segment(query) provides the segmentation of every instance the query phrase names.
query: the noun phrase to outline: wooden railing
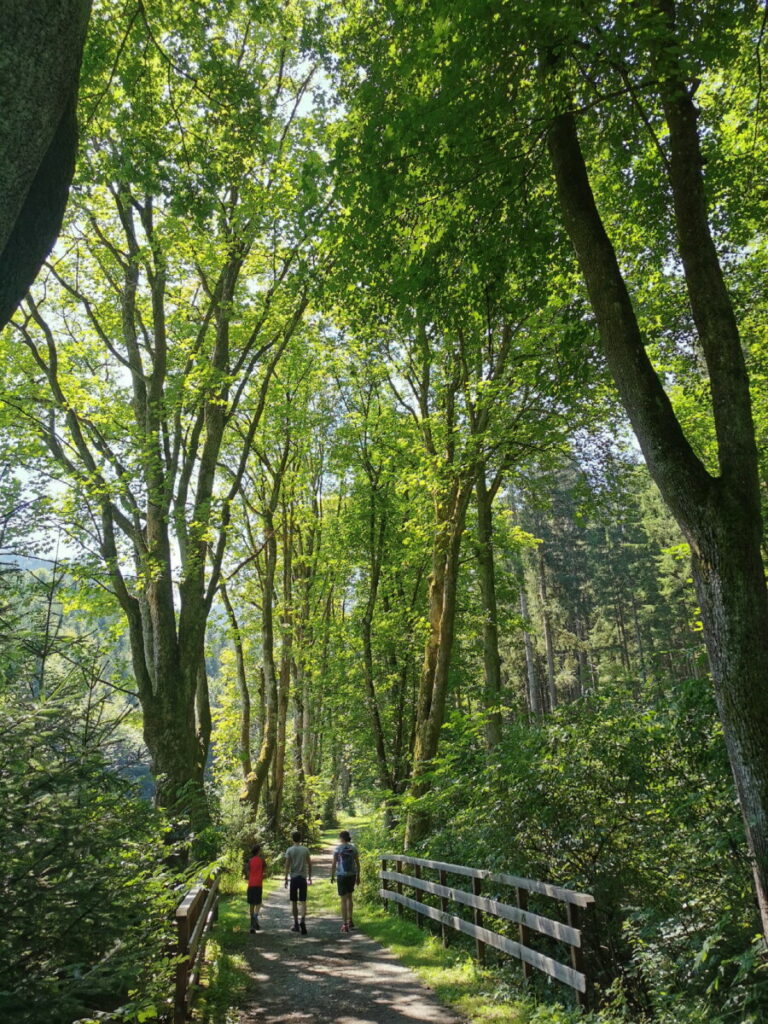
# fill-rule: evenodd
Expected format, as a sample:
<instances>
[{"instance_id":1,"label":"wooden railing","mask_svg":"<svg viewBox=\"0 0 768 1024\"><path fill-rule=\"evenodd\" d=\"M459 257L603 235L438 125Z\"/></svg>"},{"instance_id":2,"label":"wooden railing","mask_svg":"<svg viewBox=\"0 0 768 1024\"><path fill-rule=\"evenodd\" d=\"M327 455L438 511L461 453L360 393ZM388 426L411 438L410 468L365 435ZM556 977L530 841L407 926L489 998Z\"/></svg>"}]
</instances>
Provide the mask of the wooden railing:
<instances>
[{"instance_id":1,"label":"wooden railing","mask_svg":"<svg viewBox=\"0 0 768 1024\"><path fill-rule=\"evenodd\" d=\"M379 876L382 884L379 894L383 900L395 902L401 915L404 907L415 911L420 926L425 917L440 922L443 944L447 945L449 927L475 939L477 960L484 962L486 945L522 961L524 976L529 976L531 968L535 968L576 990L580 1004L587 1005L589 988L582 947L583 915L595 902L592 896L542 882L471 867L394 854L380 855L382 866ZM567 923L528 911L528 897L531 893L548 897L565 905ZM570 947L570 966L531 947L529 943L533 931ZM484 914L518 924L518 942L484 926ZM483 883L514 889L516 906L481 895ZM446 884L449 874L471 879L472 892ZM473 921L450 912L450 903L472 908ZM422 902L422 893L439 897L440 908ZM432 881L422 877L423 869L436 872L439 880ZM403 865L413 866L413 874L403 873ZM413 897L403 894L403 887L412 890ZM396 870L387 870L387 863L394 863Z\"/></svg>"},{"instance_id":2,"label":"wooden railing","mask_svg":"<svg viewBox=\"0 0 768 1024\"><path fill-rule=\"evenodd\" d=\"M207 939L218 913L220 871L218 867L205 881L194 886L189 890L176 908L175 919L177 930L177 954L182 957L176 968L173 1024L184 1024L188 1016L195 989L199 979Z\"/></svg>"}]
</instances>

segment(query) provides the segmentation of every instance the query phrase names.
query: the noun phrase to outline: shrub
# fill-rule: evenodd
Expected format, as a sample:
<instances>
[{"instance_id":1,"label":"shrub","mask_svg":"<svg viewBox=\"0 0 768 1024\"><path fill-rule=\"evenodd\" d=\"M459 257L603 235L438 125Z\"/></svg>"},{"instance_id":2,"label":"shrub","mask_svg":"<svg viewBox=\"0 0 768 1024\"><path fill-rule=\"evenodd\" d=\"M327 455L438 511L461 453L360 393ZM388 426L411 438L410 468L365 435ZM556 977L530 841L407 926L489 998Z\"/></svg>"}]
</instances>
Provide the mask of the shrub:
<instances>
[{"instance_id":1,"label":"shrub","mask_svg":"<svg viewBox=\"0 0 768 1024\"><path fill-rule=\"evenodd\" d=\"M123 1006L123 1019L140 1019L168 998L170 974L171 911L176 902L172 875L163 862L168 852L163 821L136 793L134 787L108 768L102 749L101 711L89 704L85 712L77 700L60 689L45 698L29 701L15 694L0 694L0 842L4 920L0 935L0 1019L23 1024L67 1024L75 1019Z\"/></svg>"}]
</instances>

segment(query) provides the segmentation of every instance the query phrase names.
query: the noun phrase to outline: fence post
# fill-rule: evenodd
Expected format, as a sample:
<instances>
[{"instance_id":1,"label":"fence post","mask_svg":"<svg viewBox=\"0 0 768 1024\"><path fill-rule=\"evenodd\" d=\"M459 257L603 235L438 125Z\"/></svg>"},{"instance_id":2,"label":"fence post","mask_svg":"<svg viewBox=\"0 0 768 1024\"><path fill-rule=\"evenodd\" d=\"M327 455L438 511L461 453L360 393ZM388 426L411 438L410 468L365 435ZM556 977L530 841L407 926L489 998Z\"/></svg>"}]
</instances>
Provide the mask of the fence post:
<instances>
[{"instance_id":1,"label":"fence post","mask_svg":"<svg viewBox=\"0 0 768 1024\"><path fill-rule=\"evenodd\" d=\"M518 909L523 911L527 910L528 902L528 895L526 890L520 888L516 888L516 901ZM530 932L528 928L524 923L519 923L519 942L523 946L528 948ZM530 964L522 960L523 975L526 980L530 977L532 969Z\"/></svg>"},{"instance_id":2,"label":"fence post","mask_svg":"<svg viewBox=\"0 0 768 1024\"><path fill-rule=\"evenodd\" d=\"M417 925L422 929L424 926L424 915L423 915L417 911L416 916ZM421 891L413 887L413 896L418 902L422 902L423 895ZM413 865L413 871L414 875L417 879L421 879L421 865Z\"/></svg>"},{"instance_id":3,"label":"fence post","mask_svg":"<svg viewBox=\"0 0 768 1024\"><path fill-rule=\"evenodd\" d=\"M186 1020L186 1005L187 985L189 966L188 950L189 944L189 920L186 911L181 915L177 915L176 919L177 933L177 953L184 958L176 965L175 974L174 1024L183 1024Z\"/></svg>"},{"instance_id":4,"label":"fence post","mask_svg":"<svg viewBox=\"0 0 768 1024\"><path fill-rule=\"evenodd\" d=\"M441 920L441 935L443 948L447 948L449 944L449 929L445 922ZM440 896L440 904L441 910L446 914L449 909L448 900L445 896ZM439 884L443 886L447 886L446 875L446 871L439 868Z\"/></svg>"},{"instance_id":5,"label":"fence post","mask_svg":"<svg viewBox=\"0 0 768 1024\"><path fill-rule=\"evenodd\" d=\"M583 940L583 936L582 915L579 907L570 903L566 903L567 919L567 923L572 927L581 931ZM570 946L570 952L571 966L576 971L586 974L583 950L582 946ZM577 995L580 1005L587 1009L589 1003L588 992L578 992Z\"/></svg>"},{"instance_id":6,"label":"fence post","mask_svg":"<svg viewBox=\"0 0 768 1024\"><path fill-rule=\"evenodd\" d=\"M380 878L382 890L388 890L388 882L386 878L381 877L387 870L387 862L386 858L381 858ZM388 902L387 897L383 897L383 905L386 910Z\"/></svg>"},{"instance_id":7,"label":"fence post","mask_svg":"<svg viewBox=\"0 0 768 1024\"><path fill-rule=\"evenodd\" d=\"M398 874L402 874L402 861L397 859L396 864L396 869ZM403 891L403 887L401 882L396 882L396 889L398 894L402 895ZM397 905L397 912L400 917L403 913L403 907L402 903L398 902Z\"/></svg>"},{"instance_id":8,"label":"fence post","mask_svg":"<svg viewBox=\"0 0 768 1024\"><path fill-rule=\"evenodd\" d=\"M216 895L213 906L212 924L218 923L219 913L219 901L221 889L220 888ZM222 868L217 867L211 877L211 887L215 884L221 873Z\"/></svg>"},{"instance_id":9,"label":"fence post","mask_svg":"<svg viewBox=\"0 0 768 1024\"><path fill-rule=\"evenodd\" d=\"M479 963L484 965L485 961L485 943L478 938L476 941L476 956ZM481 878L473 877L472 882L472 890L475 895L480 895L482 890L482 882ZM483 917L482 912L476 908L474 910L474 924L478 927L483 927Z\"/></svg>"}]
</instances>

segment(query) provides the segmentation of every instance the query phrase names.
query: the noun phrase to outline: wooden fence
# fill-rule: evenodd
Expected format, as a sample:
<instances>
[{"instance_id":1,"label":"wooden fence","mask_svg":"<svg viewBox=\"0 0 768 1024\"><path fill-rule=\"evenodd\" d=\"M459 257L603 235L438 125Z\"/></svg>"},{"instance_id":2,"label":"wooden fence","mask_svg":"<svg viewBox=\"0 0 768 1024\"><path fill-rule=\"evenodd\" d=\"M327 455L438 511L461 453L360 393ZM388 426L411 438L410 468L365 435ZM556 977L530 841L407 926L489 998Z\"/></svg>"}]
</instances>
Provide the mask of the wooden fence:
<instances>
[{"instance_id":1,"label":"wooden fence","mask_svg":"<svg viewBox=\"0 0 768 1024\"><path fill-rule=\"evenodd\" d=\"M204 952L207 939L218 913L220 871L218 867L205 881L194 886L189 890L176 908L175 919L177 930L177 953L183 958L176 967L174 1010L174 1024L183 1024L187 1019L202 965Z\"/></svg>"},{"instance_id":2,"label":"wooden fence","mask_svg":"<svg viewBox=\"0 0 768 1024\"><path fill-rule=\"evenodd\" d=\"M524 975L528 977L533 967L576 990L580 1004L587 1005L589 988L582 950L583 916L595 902L592 896L542 882L465 866L394 854L380 855L382 866L379 875L382 885L379 894L383 900L395 902L401 915L404 907L415 911L419 925L425 917L439 922L444 946L448 944L448 929L452 928L475 939L477 960L484 962L486 945L522 961ZM528 897L530 893L548 897L565 905L567 923L528 911ZM531 947L529 943L533 931L570 947L570 966ZM518 924L518 942L484 926L484 914ZM483 883L514 889L516 906L481 895ZM471 879L471 891L447 885L449 874ZM451 912L450 903L470 907L474 913L472 922ZM422 901L422 893L439 897L439 909ZM422 877L423 869L438 873L437 882ZM412 866L412 874L403 873L403 865ZM387 862L393 862L397 870L387 870ZM403 895L403 888L412 889L412 896Z\"/></svg>"}]
</instances>

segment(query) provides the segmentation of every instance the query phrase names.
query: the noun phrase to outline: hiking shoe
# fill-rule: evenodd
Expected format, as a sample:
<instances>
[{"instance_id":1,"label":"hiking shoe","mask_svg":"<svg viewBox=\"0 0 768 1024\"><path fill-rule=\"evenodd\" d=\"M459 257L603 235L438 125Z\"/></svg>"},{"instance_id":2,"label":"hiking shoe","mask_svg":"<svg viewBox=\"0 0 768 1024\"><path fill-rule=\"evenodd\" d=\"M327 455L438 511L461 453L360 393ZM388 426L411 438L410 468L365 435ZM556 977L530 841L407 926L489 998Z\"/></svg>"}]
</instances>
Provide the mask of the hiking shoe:
<instances>
[{"instance_id":1,"label":"hiking shoe","mask_svg":"<svg viewBox=\"0 0 768 1024\"><path fill-rule=\"evenodd\" d=\"M307 930L306 925L304 921L301 921L300 926L300 928L301 934L305 935L307 934Z\"/></svg>"},{"instance_id":2,"label":"hiking shoe","mask_svg":"<svg viewBox=\"0 0 768 1024\"><path fill-rule=\"evenodd\" d=\"M290 930L293 932L297 932L297 934L300 930L298 923L294 923L291 928Z\"/></svg>"}]
</instances>

